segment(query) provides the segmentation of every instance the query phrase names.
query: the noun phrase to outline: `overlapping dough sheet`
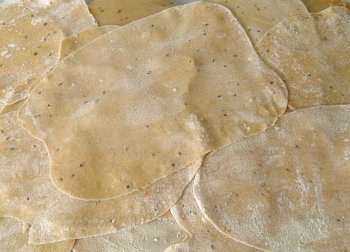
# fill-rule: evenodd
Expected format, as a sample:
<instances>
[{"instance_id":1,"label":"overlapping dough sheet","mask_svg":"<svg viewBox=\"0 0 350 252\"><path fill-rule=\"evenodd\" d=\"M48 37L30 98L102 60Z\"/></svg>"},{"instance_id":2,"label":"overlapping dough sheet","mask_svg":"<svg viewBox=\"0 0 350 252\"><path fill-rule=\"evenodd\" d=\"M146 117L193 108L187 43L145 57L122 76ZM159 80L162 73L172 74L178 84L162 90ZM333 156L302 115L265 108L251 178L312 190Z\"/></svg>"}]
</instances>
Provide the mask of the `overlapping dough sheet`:
<instances>
[{"instance_id":1,"label":"overlapping dough sheet","mask_svg":"<svg viewBox=\"0 0 350 252\"><path fill-rule=\"evenodd\" d=\"M194 182L194 193L196 200L204 214L220 231L232 238L262 249L274 251L343 251L350 247L350 225L350 195L349 191L350 169L350 105L337 105L335 106L322 106L298 110L287 114L280 118L274 127L261 134L243 139L229 146L207 156Z\"/></svg>"},{"instance_id":2,"label":"overlapping dough sheet","mask_svg":"<svg viewBox=\"0 0 350 252\"><path fill-rule=\"evenodd\" d=\"M88 28L96 26L95 20L88 10L87 6L83 0L73 0L68 2L64 0L41 1L17 0L19 1L5 0L0 2L0 101L10 105L26 98L28 94L28 88L37 80L55 67L59 60L59 53L61 40Z\"/></svg>"},{"instance_id":3,"label":"overlapping dough sheet","mask_svg":"<svg viewBox=\"0 0 350 252\"><path fill-rule=\"evenodd\" d=\"M228 9L214 3L199 2L175 7L120 28L102 36L64 59L57 68L39 83L19 113L23 127L46 143L51 160L51 179L58 189L74 197L85 199L107 199L120 197L143 188L184 168L210 151L226 145L242 137L258 133L273 125L276 120L285 111L287 95L284 84L277 74L265 65L258 56L243 29Z\"/></svg>"}]
</instances>

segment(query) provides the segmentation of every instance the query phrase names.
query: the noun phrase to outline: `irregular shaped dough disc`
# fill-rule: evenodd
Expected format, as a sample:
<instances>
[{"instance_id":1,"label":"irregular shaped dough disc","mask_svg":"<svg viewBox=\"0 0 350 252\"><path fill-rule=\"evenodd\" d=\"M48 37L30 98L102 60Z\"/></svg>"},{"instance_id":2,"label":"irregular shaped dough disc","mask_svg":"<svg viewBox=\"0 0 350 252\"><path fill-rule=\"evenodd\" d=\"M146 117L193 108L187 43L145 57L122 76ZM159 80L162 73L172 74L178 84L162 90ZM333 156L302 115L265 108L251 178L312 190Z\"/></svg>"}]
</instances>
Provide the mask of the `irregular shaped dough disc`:
<instances>
[{"instance_id":1,"label":"irregular shaped dough disc","mask_svg":"<svg viewBox=\"0 0 350 252\"><path fill-rule=\"evenodd\" d=\"M168 0L91 0L88 4L90 12L94 15L99 25L124 25L136 20L146 17L166 9L174 5L174 1Z\"/></svg>"},{"instance_id":2,"label":"irregular shaped dough disc","mask_svg":"<svg viewBox=\"0 0 350 252\"><path fill-rule=\"evenodd\" d=\"M194 198L193 193L193 183L191 183L185 190L182 196L175 206L170 209L175 219L178 223L190 236L185 242L173 245L167 248L166 252L177 251L199 251L203 252L208 251L248 251L253 252L260 251L233 240L222 234L209 222L205 219Z\"/></svg>"},{"instance_id":3,"label":"irregular shaped dough disc","mask_svg":"<svg viewBox=\"0 0 350 252\"><path fill-rule=\"evenodd\" d=\"M110 25L111 26L107 25L108 26L96 27L89 29L83 31L74 36L69 37L61 41L60 59L62 59L75 51L80 48L91 42L91 41L104 34L110 31L114 30L118 28L118 26Z\"/></svg>"},{"instance_id":4,"label":"irregular shaped dough disc","mask_svg":"<svg viewBox=\"0 0 350 252\"><path fill-rule=\"evenodd\" d=\"M123 230L112 234L101 236L77 240L72 251L75 252L94 252L98 251L103 252L119 251L156 252L163 252L169 245L180 242L186 237L186 234L172 217L172 220L155 220L149 223L127 230Z\"/></svg>"},{"instance_id":5,"label":"irregular shaped dough disc","mask_svg":"<svg viewBox=\"0 0 350 252\"><path fill-rule=\"evenodd\" d=\"M65 241L56 243L41 245L36 245L28 244L28 231L25 232L24 233L22 223L14 219L8 218L2 218L0 221L0 251L7 252L70 252L74 244L74 240Z\"/></svg>"},{"instance_id":6,"label":"irregular shaped dough disc","mask_svg":"<svg viewBox=\"0 0 350 252\"><path fill-rule=\"evenodd\" d=\"M32 83L43 75L50 71L55 67L59 60L59 52L61 40L80 31L97 25L83 0L73 0L68 2L64 0L45 1L33 0L35 1L21 0L17 1L5 0L0 2L0 101L11 104L26 98L28 94L27 90Z\"/></svg>"},{"instance_id":7,"label":"irregular shaped dough disc","mask_svg":"<svg viewBox=\"0 0 350 252\"><path fill-rule=\"evenodd\" d=\"M295 109L319 105L346 104L350 103L350 51L349 47L350 41L350 11L343 7L331 7L320 13L296 16L282 22L274 28L261 40L257 46L262 57L272 66L280 72L286 83L289 93L289 105L291 109Z\"/></svg>"},{"instance_id":8,"label":"irregular shaped dough disc","mask_svg":"<svg viewBox=\"0 0 350 252\"><path fill-rule=\"evenodd\" d=\"M148 186L158 180L180 170L209 151L224 146L235 140L248 135L256 134L271 126L286 108L286 91L282 80L261 61L240 24L225 7L213 3L197 2L192 4L175 7L120 28L102 36L64 59L57 68L44 79L33 92L19 114L25 128L37 137L46 142L51 159L51 178L56 187L74 197L86 199L106 199L118 197Z\"/></svg>"},{"instance_id":9,"label":"irregular shaped dough disc","mask_svg":"<svg viewBox=\"0 0 350 252\"><path fill-rule=\"evenodd\" d=\"M242 139L229 146L207 156L194 182L194 192L197 202L207 218L221 231L234 239L245 242L264 249L275 251L344 251L350 247L350 194L349 190L350 174L350 105L336 105L334 106L322 106L294 111L281 117L274 127L259 135Z\"/></svg>"},{"instance_id":10,"label":"irregular shaped dough disc","mask_svg":"<svg viewBox=\"0 0 350 252\"><path fill-rule=\"evenodd\" d=\"M253 44L256 44L266 33L269 30L283 20L291 16L308 13L307 9L301 0L263 0L265 1L257 0L214 0L211 2L216 2L222 4L230 9L237 18L241 23L250 37Z\"/></svg>"},{"instance_id":11,"label":"irregular shaped dough disc","mask_svg":"<svg viewBox=\"0 0 350 252\"><path fill-rule=\"evenodd\" d=\"M118 199L103 201L83 201L72 198L61 193L52 185L49 174L49 162L45 148L42 142L32 137L29 133L19 126L16 115L17 110L0 116L0 216L11 216L30 224L29 237L30 242L39 244L56 242L61 240L81 238L111 233L122 228L127 228L153 220L167 212L170 208L180 197L184 189L191 180L200 166L201 161L197 161L191 166L153 184L148 188ZM72 180L76 174L70 174Z\"/></svg>"}]
</instances>

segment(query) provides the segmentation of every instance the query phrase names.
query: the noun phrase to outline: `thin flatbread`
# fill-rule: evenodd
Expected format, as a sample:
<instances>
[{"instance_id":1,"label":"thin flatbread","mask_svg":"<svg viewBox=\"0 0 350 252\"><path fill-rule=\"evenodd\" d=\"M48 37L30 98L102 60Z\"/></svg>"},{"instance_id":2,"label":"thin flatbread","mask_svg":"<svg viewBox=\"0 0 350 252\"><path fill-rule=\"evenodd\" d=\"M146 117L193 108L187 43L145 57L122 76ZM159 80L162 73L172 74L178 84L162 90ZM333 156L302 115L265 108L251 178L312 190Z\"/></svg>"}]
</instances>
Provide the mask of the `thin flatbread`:
<instances>
[{"instance_id":1,"label":"thin flatbread","mask_svg":"<svg viewBox=\"0 0 350 252\"><path fill-rule=\"evenodd\" d=\"M254 45L272 28L280 22L287 18L291 16L308 13L307 9L301 0L263 0L265 1L257 0L213 0L212 2L220 3L229 8L232 12L237 18L245 29L251 40Z\"/></svg>"},{"instance_id":2,"label":"thin flatbread","mask_svg":"<svg viewBox=\"0 0 350 252\"><path fill-rule=\"evenodd\" d=\"M175 1L161 0L152 1L128 0L93 0L88 3L90 9L99 23L106 26L92 28L84 31L75 36L73 36L62 41L61 50L61 59L96 38L116 28L115 24L122 25L130 21L119 16L121 15L130 16L130 12L134 13L132 21L151 15L162 10L173 6L179 3ZM221 0L213 0L207 2L219 3L231 10L250 37L253 44L260 40L266 32L281 21L290 16L301 14L307 14L308 12L301 0L279 1L281 0L270 0L262 2L258 0L237 0L233 1ZM124 22L120 22L121 18ZM145 8L145 3L147 7Z\"/></svg>"},{"instance_id":3,"label":"thin flatbread","mask_svg":"<svg viewBox=\"0 0 350 252\"><path fill-rule=\"evenodd\" d=\"M168 246L182 241L186 237L186 233L181 228L174 219L170 220L155 220L151 222L131 229L119 231L115 233L107 235L77 240L73 249L72 252L95 252L97 251L102 252L124 251L147 252L163 252Z\"/></svg>"},{"instance_id":4,"label":"thin flatbread","mask_svg":"<svg viewBox=\"0 0 350 252\"><path fill-rule=\"evenodd\" d=\"M331 7L318 14L301 15L293 17L280 23L274 28L261 40L257 46L261 55L271 66L279 71L287 86L289 93L289 108L294 109L320 105L350 104L350 37L350 10L343 7Z\"/></svg>"},{"instance_id":5,"label":"thin flatbread","mask_svg":"<svg viewBox=\"0 0 350 252\"><path fill-rule=\"evenodd\" d=\"M0 218L0 251L7 252L70 252L74 244L74 240L70 240L51 244L40 245L36 245L28 244L28 232L23 230L22 224L17 220L10 218Z\"/></svg>"},{"instance_id":6,"label":"thin flatbread","mask_svg":"<svg viewBox=\"0 0 350 252\"><path fill-rule=\"evenodd\" d=\"M14 104L10 105L4 105L1 111L1 105L0 108L0 115L1 115L14 111L18 111L19 108L23 106L24 102L24 100L20 101Z\"/></svg>"},{"instance_id":7,"label":"thin flatbread","mask_svg":"<svg viewBox=\"0 0 350 252\"><path fill-rule=\"evenodd\" d=\"M256 252L260 250L247 246L232 239L222 234L209 222L205 219L194 198L193 193L193 183L191 183L185 190L182 196L175 206L171 208L171 212L178 223L189 235L188 239L184 242L172 245L165 250L166 252L179 251L187 252L196 251L207 252L218 251L225 251Z\"/></svg>"},{"instance_id":8,"label":"thin flatbread","mask_svg":"<svg viewBox=\"0 0 350 252\"><path fill-rule=\"evenodd\" d=\"M75 35L62 40L61 45L60 56L60 60L82 47L89 43L93 40L102 35L110 31L114 30L118 28L118 26L112 25L108 25L106 26L96 27L88 29L85 30Z\"/></svg>"},{"instance_id":9,"label":"thin flatbread","mask_svg":"<svg viewBox=\"0 0 350 252\"><path fill-rule=\"evenodd\" d=\"M263 249L274 251L346 251L350 246L350 160L350 105L334 105L301 109L287 114L280 118L274 127L261 134L243 139L229 146L207 156L194 182L194 194L199 207L208 219L223 233L235 239Z\"/></svg>"},{"instance_id":10,"label":"thin flatbread","mask_svg":"<svg viewBox=\"0 0 350 252\"><path fill-rule=\"evenodd\" d=\"M348 7L350 6L348 2L345 0L302 0L306 6L309 11L309 12L314 13L320 12L326 9L331 6L339 6Z\"/></svg>"},{"instance_id":11,"label":"thin flatbread","mask_svg":"<svg viewBox=\"0 0 350 252\"><path fill-rule=\"evenodd\" d=\"M5 107L5 104L1 102L0 103L0 115Z\"/></svg>"},{"instance_id":12,"label":"thin flatbread","mask_svg":"<svg viewBox=\"0 0 350 252\"><path fill-rule=\"evenodd\" d=\"M228 9L216 4L204 2L198 2L191 4L178 6L119 28L100 37L64 59L34 90L19 114L23 127L46 143L51 160L51 180L59 190L74 197L84 199L107 199L119 197L143 188L182 169L211 150L219 148L239 138L261 132L272 125L285 110L287 97L284 84L280 77L260 60L243 29Z\"/></svg>"},{"instance_id":13,"label":"thin flatbread","mask_svg":"<svg viewBox=\"0 0 350 252\"><path fill-rule=\"evenodd\" d=\"M43 143L30 135L27 131L20 127L16 116L17 110L0 116L0 216L7 216L16 218L30 224L29 239L30 243L42 244L55 242L70 239L76 239L112 233L123 228L128 228L151 221L167 212L180 197L184 189L194 176L201 164L201 160L196 161L193 165L153 184L148 188L118 199L105 201L83 201L75 199L61 193L52 185L49 174L49 160ZM70 178L74 178L75 174L70 174Z\"/></svg>"},{"instance_id":14,"label":"thin flatbread","mask_svg":"<svg viewBox=\"0 0 350 252\"><path fill-rule=\"evenodd\" d=\"M230 9L240 22L245 29L254 44L270 29L284 19L290 16L308 13L307 9L301 0L290 0L286 1L276 0L267 0L263 1L259 0L213 0L208 2L218 3L223 5ZM171 7L182 2L181 1L155 0L93 0L88 4L91 12L95 17L99 25L124 25L128 23L151 15Z\"/></svg>"},{"instance_id":15,"label":"thin flatbread","mask_svg":"<svg viewBox=\"0 0 350 252\"><path fill-rule=\"evenodd\" d=\"M310 12L314 13L322 11L330 6L330 1L332 0L302 0L306 6L309 11Z\"/></svg>"},{"instance_id":16,"label":"thin flatbread","mask_svg":"<svg viewBox=\"0 0 350 252\"><path fill-rule=\"evenodd\" d=\"M134 21L151 15L157 13L170 7L174 6L174 1L168 0L92 0L88 2L89 9L90 11L96 19L98 24L101 26L106 25L124 25Z\"/></svg>"},{"instance_id":17,"label":"thin flatbread","mask_svg":"<svg viewBox=\"0 0 350 252\"><path fill-rule=\"evenodd\" d=\"M28 96L28 87L43 75L52 70L57 64L59 60L59 52L61 40L85 29L96 26L96 21L89 12L87 6L83 0L73 0L68 2L64 0L43 1L37 0L32 1L26 0L10 1L12 0L5 0L0 2L0 100L8 105L24 99Z\"/></svg>"}]
</instances>

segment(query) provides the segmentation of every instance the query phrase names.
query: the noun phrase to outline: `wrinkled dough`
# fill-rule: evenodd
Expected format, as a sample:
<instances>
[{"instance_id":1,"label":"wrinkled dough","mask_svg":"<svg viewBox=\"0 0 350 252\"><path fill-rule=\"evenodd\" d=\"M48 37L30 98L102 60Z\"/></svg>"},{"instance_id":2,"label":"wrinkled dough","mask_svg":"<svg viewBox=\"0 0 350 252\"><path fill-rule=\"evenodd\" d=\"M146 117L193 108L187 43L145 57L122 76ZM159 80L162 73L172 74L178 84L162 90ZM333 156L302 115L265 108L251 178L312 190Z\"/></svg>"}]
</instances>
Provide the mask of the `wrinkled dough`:
<instances>
[{"instance_id":1,"label":"wrinkled dough","mask_svg":"<svg viewBox=\"0 0 350 252\"><path fill-rule=\"evenodd\" d=\"M220 231L233 238L260 248L275 251L344 251L350 247L350 197L349 190L350 166L350 105L336 105L334 106L322 106L298 110L287 114L280 118L274 127L259 135L245 138L206 157L194 183L194 192L196 200L205 215Z\"/></svg>"}]
</instances>

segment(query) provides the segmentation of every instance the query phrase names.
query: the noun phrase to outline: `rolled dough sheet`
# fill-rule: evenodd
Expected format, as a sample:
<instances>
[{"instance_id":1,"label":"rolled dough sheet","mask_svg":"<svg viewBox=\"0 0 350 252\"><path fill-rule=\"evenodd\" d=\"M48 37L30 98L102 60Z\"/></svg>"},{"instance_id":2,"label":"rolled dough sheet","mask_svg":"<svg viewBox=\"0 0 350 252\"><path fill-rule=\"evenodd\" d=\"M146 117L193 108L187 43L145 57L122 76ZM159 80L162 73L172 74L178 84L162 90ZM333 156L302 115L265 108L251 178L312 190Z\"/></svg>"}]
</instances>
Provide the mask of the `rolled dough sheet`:
<instances>
[{"instance_id":1,"label":"rolled dough sheet","mask_svg":"<svg viewBox=\"0 0 350 252\"><path fill-rule=\"evenodd\" d=\"M245 29L251 39L252 43L255 44L266 34L266 32L285 19L291 16L308 13L307 9L301 0L263 0L265 1L257 0L215 0L211 2L216 2L222 4L230 9L240 22Z\"/></svg>"},{"instance_id":2,"label":"rolled dough sheet","mask_svg":"<svg viewBox=\"0 0 350 252\"><path fill-rule=\"evenodd\" d=\"M221 4L229 8L241 23L250 37L253 43L255 43L271 28L287 17L299 14L305 14L309 12L301 0L290 0L286 1L276 0L228 0L213 0L207 2L212 2ZM151 15L186 1L154 0L91 0L88 5L91 12L95 17L99 25L124 25L128 23Z\"/></svg>"},{"instance_id":3,"label":"rolled dough sheet","mask_svg":"<svg viewBox=\"0 0 350 252\"><path fill-rule=\"evenodd\" d=\"M304 3L310 12L314 13L322 11L326 9L331 6L337 6L350 7L349 1L343 0L303 0Z\"/></svg>"},{"instance_id":4,"label":"rolled dough sheet","mask_svg":"<svg viewBox=\"0 0 350 252\"><path fill-rule=\"evenodd\" d=\"M166 179L160 180L146 189L115 200L99 201L83 201L74 199L59 192L51 183L48 157L43 143L30 135L27 131L20 127L16 116L17 110L0 116L0 216L10 216L30 224L29 235L29 242L39 244L50 243L70 239L76 239L106 234L118 231L122 228L128 228L154 220L169 210L181 196L184 189L192 179L201 164L200 160L187 168L173 174ZM74 174L69 175L72 179Z\"/></svg>"},{"instance_id":5,"label":"rolled dough sheet","mask_svg":"<svg viewBox=\"0 0 350 252\"><path fill-rule=\"evenodd\" d=\"M28 231L23 231L23 227L20 221L10 218L0 218L0 251L7 252L66 252L70 252L74 244L74 240L70 240L56 243L42 245L38 245L28 244Z\"/></svg>"},{"instance_id":6,"label":"rolled dough sheet","mask_svg":"<svg viewBox=\"0 0 350 252\"><path fill-rule=\"evenodd\" d=\"M120 251L155 252L163 252L168 246L182 241L186 236L186 234L172 217L172 220L155 220L149 223L127 230L123 230L112 234L101 236L77 240L73 249L72 252L97 252L95 251L104 252Z\"/></svg>"},{"instance_id":7,"label":"rolled dough sheet","mask_svg":"<svg viewBox=\"0 0 350 252\"><path fill-rule=\"evenodd\" d=\"M200 208L208 219L223 233L235 239L269 251L346 251L350 246L350 195L349 191L350 173L350 105L336 105L332 106L321 106L294 111L281 117L274 127L259 135L242 139L229 146L207 156L194 182L194 195Z\"/></svg>"},{"instance_id":8,"label":"rolled dough sheet","mask_svg":"<svg viewBox=\"0 0 350 252\"><path fill-rule=\"evenodd\" d=\"M114 30L118 28L118 26L114 25L105 25L107 26L96 27L88 29L85 30L81 32L74 36L69 37L61 41L60 60L61 60L78 49L84 46L89 43L93 40L102 35L106 33Z\"/></svg>"},{"instance_id":9,"label":"rolled dough sheet","mask_svg":"<svg viewBox=\"0 0 350 252\"><path fill-rule=\"evenodd\" d=\"M330 0L302 0L306 6L309 11L313 13L322 11L330 6Z\"/></svg>"},{"instance_id":10,"label":"rolled dough sheet","mask_svg":"<svg viewBox=\"0 0 350 252\"><path fill-rule=\"evenodd\" d=\"M175 7L120 28L100 37L64 59L59 66L39 83L19 113L23 127L39 138L44 140L47 145L51 160L51 178L57 189L74 197L88 200L116 198L143 188L182 169L208 152L226 145L242 137L259 133L270 127L285 110L287 97L283 81L261 61L240 24L225 7L213 3L198 2L191 4Z\"/></svg>"},{"instance_id":11,"label":"rolled dough sheet","mask_svg":"<svg viewBox=\"0 0 350 252\"><path fill-rule=\"evenodd\" d=\"M5 104L1 102L0 103L0 115L5 107Z\"/></svg>"},{"instance_id":12,"label":"rolled dough sheet","mask_svg":"<svg viewBox=\"0 0 350 252\"><path fill-rule=\"evenodd\" d=\"M165 250L166 252L179 251L185 252L198 251L204 252L221 251L257 252L262 250L256 249L236 241L220 233L209 221L205 219L194 198L193 193L193 183L191 183L185 190L182 196L175 206L171 208L171 212L178 223L189 235L187 240L181 243L175 244L169 247Z\"/></svg>"},{"instance_id":13,"label":"rolled dough sheet","mask_svg":"<svg viewBox=\"0 0 350 252\"><path fill-rule=\"evenodd\" d=\"M88 2L89 9L97 21L100 26L107 25L124 25L136 20L146 17L159 12L168 8L174 6L174 1L166 0L92 0Z\"/></svg>"},{"instance_id":14,"label":"rolled dough sheet","mask_svg":"<svg viewBox=\"0 0 350 252\"><path fill-rule=\"evenodd\" d=\"M270 31L257 45L258 50L263 59L279 72L286 84L289 92L289 108L294 109L322 105L350 104L350 28L350 10L343 7L331 7L319 13L295 16L282 22Z\"/></svg>"},{"instance_id":15,"label":"rolled dough sheet","mask_svg":"<svg viewBox=\"0 0 350 252\"><path fill-rule=\"evenodd\" d=\"M52 70L57 64L59 60L59 52L61 40L85 29L96 26L96 21L89 12L84 0L73 0L68 2L64 0L43 1L37 0L32 1L24 0L13 1L11 0L5 0L0 2L0 101L8 104L12 104L24 99L28 96L28 91L29 86L42 76Z\"/></svg>"},{"instance_id":16,"label":"rolled dough sheet","mask_svg":"<svg viewBox=\"0 0 350 252\"><path fill-rule=\"evenodd\" d=\"M20 101L14 104L10 105L4 105L1 110L1 104L0 107L0 115L1 115L14 111L18 111L19 108L23 106L25 100L21 100L23 101Z\"/></svg>"}]
</instances>

